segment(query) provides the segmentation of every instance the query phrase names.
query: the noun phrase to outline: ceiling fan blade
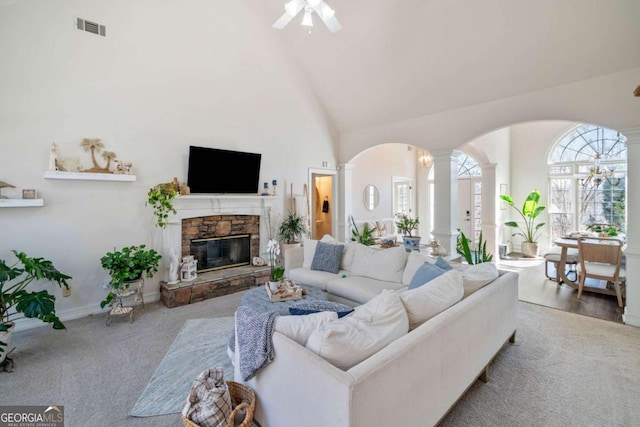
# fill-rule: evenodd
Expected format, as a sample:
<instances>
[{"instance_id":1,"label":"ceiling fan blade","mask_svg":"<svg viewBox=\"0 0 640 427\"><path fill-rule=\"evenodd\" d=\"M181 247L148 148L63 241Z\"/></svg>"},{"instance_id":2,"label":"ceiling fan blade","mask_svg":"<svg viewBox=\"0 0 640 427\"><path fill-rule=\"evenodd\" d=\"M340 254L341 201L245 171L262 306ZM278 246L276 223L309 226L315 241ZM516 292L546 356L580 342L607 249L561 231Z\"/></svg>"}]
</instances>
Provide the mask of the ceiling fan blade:
<instances>
[{"instance_id":1,"label":"ceiling fan blade","mask_svg":"<svg viewBox=\"0 0 640 427\"><path fill-rule=\"evenodd\" d=\"M283 29L303 8L306 3L302 0L292 0L285 5L285 12L271 27L278 29Z\"/></svg>"},{"instance_id":2,"label":"ceiling fan blade","mask_svg":"<svg viewBox=\"0 0 640 427\"><path fill-rule=\"evenodd\" d=\"M342 27L341 25L335 17L334 15L333 17L332 17L328 19L323 19L323 21L331 33L335 33L341 29Z\"/></svg>"},{"instance_id":3,"label":"ceiling fan blade","mask_svg":"<svg viewBox=\"0 0 640 427\"><path fill-rule=\"evenodd\" d=\"M272 26L274 28L279 29L283 29L294 17L285 12Z\"/></svg>"},{"instance_id":4,"label":"ceiling fan blade","mask_svg":"<svg viewBox=\"0 0 640 427\"><path fill-rule=\"evenodd\" d=\"M335 12L323 1L321 1L312 8L321 19L330 31L332 33L339 31L342 27L335 16Z\"/></svg>"}]
</instances>

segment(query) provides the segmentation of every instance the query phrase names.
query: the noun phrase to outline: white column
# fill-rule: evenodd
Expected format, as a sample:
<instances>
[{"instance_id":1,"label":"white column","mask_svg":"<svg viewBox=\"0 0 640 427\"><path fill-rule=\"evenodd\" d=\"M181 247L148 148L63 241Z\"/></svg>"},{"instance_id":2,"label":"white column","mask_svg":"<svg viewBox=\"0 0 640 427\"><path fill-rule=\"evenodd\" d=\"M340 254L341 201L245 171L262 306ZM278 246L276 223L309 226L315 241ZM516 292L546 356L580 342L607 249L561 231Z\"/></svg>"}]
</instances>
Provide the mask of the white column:
<instances>
[{"instance_id":1,"label":"white column","mask_svg":"<svg viewBox=\"0 0 640 427\"><path fill-rule=\"evenodd\" d=\"M458 234L457 229L457 186L458 152L454 150L441 151L431 152L433 157L434 177L434 221L432 234L449 253L455 253L456 243Z\"/></svg>"},{"instance_id":2,"label":"white column","mask_svg":"<svg viewBox=\"0 0 640 427\"><path fill-rule=\"evenodd\" d=\"M640 211L640 170L638 166L640 162L640 128L633 128L621 132L627 137L627 184L626 201L627 223L626 236L627 240L626 257L626 272L627 276L626 293L626 305L623 316L624 323L640 327L640 222L633 216Z\"/></svg>"},{"instance_id":3,"label":"white column","mask_svg":"<svg viewBox=\"0 0 640 427\"><path fill-rule=\"evenodd\" d=\"M487 252L492 254L495 262L498 258L498 228L496 224L496 205L498 204L496 190L496 163L480 164L482 172L482 187L481 191L482 203L482 228L483 238L486 242Z\"/></svg>"},{"instance_id":4,"label":"white column","mask_svg":"<svg viewBox=\"0 0 640 427\"><path fill-rule=\"evenodd\" d=\"M346 242L350 239L351 235L350 228L349 216L352 212L352 194L353 196L352 183L353 165L348 163L338 165L339 197L339 203L337 221L337 239L341 241Z\"/></svg>"}]
</instances>

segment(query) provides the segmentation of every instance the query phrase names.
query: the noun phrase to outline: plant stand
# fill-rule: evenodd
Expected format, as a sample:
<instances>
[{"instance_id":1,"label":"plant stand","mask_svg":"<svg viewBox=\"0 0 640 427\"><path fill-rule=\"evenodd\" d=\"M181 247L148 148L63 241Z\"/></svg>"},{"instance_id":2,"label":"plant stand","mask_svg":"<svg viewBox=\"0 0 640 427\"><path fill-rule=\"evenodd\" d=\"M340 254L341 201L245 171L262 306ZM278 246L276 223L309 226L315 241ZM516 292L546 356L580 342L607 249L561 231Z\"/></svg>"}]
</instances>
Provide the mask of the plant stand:
<instances>
[{"instance_id":1,"label":"plant stand","mask_svg":"<svg viewBox=\"0 0 640 427\"><path fill-rule=\"evenodd\" d=\"M0 369L2 369L6 372L12 372L15 366L13 359L9 357L9 354L15 350L15 347L8 351L8 352L5 357L0 363Z\"/></svg>"},{"instance_id":2,"label":"plant stand","mask_svg":"<svg viewBox=\"0 0 640 427\"><path fill-rule=\"evenodd\" d=\"M106 318L106 326L110 325L114 317L129 317L129 323L132 323L135 315L139 308L144 308L143 290L144 280L140 279L136 287L133 283L129 288L121 291L117 291L115 296L111 303L111 307ZM132 304L126 302L132 299L133 300Z\"/></svg>"}]
</instances>

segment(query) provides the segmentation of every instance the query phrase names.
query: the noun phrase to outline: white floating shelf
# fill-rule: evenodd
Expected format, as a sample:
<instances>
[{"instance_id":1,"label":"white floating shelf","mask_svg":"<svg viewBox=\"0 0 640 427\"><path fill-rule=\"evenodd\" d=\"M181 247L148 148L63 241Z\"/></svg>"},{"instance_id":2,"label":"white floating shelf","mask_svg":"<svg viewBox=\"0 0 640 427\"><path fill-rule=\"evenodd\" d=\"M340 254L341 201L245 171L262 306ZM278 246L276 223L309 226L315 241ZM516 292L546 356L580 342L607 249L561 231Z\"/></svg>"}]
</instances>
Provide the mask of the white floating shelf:
<instances>
[{"instance_id":1,"label":"white floating shelf","mask_svg":"<svg viewBox=\"0 0 640 427\"><path fill-rule=\"evenodd\" d=\"M136 180L136 176L132 175L105 173L78 172L56 171L45 171L43 175L45 179L72 180L106 181L132 182Z\"/></svg>"},{"instance_id":2,"label":"white floating shelf","mask_svg":"<svg viewBox=\"0 0 640 427\"><path fill-rule=\"evenodd\" d=\"M40 207L44 206L44 199L0 199L0 208L11 207Z\"/></svg>"}]
</instances>

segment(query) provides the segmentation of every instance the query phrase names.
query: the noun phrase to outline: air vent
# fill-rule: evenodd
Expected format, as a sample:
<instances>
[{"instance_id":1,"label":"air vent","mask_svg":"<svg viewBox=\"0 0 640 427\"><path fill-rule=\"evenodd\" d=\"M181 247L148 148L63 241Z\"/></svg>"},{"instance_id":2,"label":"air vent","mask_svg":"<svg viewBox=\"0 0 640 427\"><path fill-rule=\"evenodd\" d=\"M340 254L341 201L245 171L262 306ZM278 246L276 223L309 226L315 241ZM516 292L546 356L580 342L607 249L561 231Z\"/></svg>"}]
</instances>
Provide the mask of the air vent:
<instances>
[{"instance_id":1,"label":"air vent","mask_svg":"<svg viewBox=\"0 0 640 427\"><path fill-rule=\"evenodd\" d=\"M76 18L76 25L77 29L92 33L98 35L105 37L106 35L106 27L100 24L80 18Z\"/></svg>"}]
</instances>

